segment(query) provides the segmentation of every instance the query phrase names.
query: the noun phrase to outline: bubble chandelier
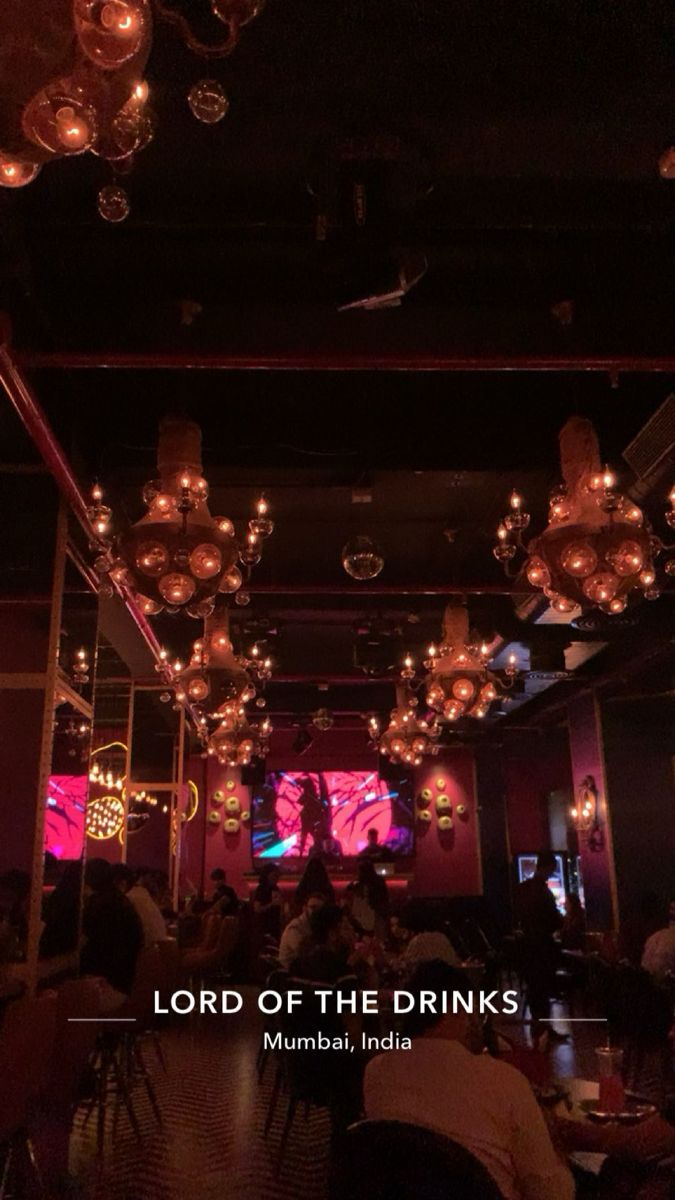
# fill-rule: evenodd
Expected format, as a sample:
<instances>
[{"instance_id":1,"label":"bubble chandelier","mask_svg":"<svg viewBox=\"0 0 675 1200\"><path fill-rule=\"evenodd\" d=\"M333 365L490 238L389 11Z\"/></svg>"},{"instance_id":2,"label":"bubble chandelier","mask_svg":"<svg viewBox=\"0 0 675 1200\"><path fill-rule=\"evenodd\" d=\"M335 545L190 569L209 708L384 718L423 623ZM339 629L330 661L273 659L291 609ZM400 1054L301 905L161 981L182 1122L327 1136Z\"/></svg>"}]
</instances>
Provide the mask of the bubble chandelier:
<instances>
[{"instance_id":1,"label":"bubble chandelier","mask_svg":"<svg viewBox=\"0 0 675 1200\"><path fill-rule=\"evenodd\" d=\"M203 732L203 742L206 754L215 757L220 764L231 766L248 766L253 758L264 758L268 751L269 739L272 732L272 724L267 716L259 722L250 722L243 705L231 700L221 707L215 715L216 725L212 732Z\"/></svg>"},{"instance_id":2,"label":"bubble chandelier","mask_svg":"<svg viewBox=\"0 0 675 1200\"><path fill-rule=\"evenodd\" d=\"M617 490L615 476L601 461L597 436L591 421L575 416L566 423L560 434L560 452L563 484L555 489L550 498L548 525L540 536L525 545L522 537L531 522L522 498L515 490L510 497L510 511L498 527L494 555L505 567L507 574L514 575L511 564L515 558L526 559L522 568L531 586L542 591L555 611L565 613L596 607L610 615L624 612L631 592L638 590L648 599L657 599L660 593L656 583L656 559L663 550L670 549L654 534L642 508ZM675 488L670 495L670 510L666 515L667 523L675 529ZM666 573L675 574L675 559L665 563Z\"/></svg>"},{"instance_id":3,"label":"bubble chandelier","mask_svg":"<svg viewBox=\"0 0 675 1200\"><path fill-rule=\"evenodd\" d=\"M434 718L429 720L417 712L418 700L405 685L401 684L396 688L396 706L390 713L388 725L383 729L380 719L373 713L366 719L371 745L392 762L408 766L420 766L426 755L438 753L437 741L441 731Z\"/></svg>"},{"instance_id":4,"label":"bubble chandelier","mask_svg":"<svg viewBox=\"0 0 675 1200\"><path fill-rule=\"evenodd\" d=\"M0 78L11 83L0 97L0 186L15 189L34 182L45 162L90 152L109 163L116 173L129 174L135 156L152 140L156 121L147 104L149 88L143 77L152 46L154 18L161 18L176 27L189 49L204 59L224 58L236 48L241 30L261 12L266 0L201 0L201 5L213 17L214 40L204 41L195 34L189 21L173 6L158 0L27 0L5 0L0 7ZM211 125L224 118L230 105L218 80L202 78L190 87L187 100L195 119ZM116 184L104 186L98 194L98 210L103 219L115 223L125 219L130 207L126 191Z\"/></svg>"},{"instance_id":5,"label":"bubble chandelier","mask_svg":"<svg viewBox=\"0 0 675 1200\"><path fill-rule=\"evenodd\" d=\"M203 636L195 640L189 662L185 666L179 658L171 662L166 651L162 652L156 668L173 688L178 703L190 702L200 712L215 717L220 706L229 701L244 705L257 696L256 683L263 686L272 676L272 660L262 654L257 643L252 647L250 657L234 654L229 627L229 613L226 608L217 610L205 622Z\"/></svg>"},{"instance_id":6,"label":"bubble chandelier","mask_svg":"<svg viewBox=\"0 0 675 1200\"><path fill-rule=\"evenodd\" d=\"M463 605L447 605L443 619L443 637L440 646L430 645L425 665L428 671L426 682L426 700L430 707L449 721L454 722L465 716L482 719L486 716L492 703L497 699L504 687L511 686L517 674L516 655L510 654L503 679L488 669L491 648L485 643L478 647L470 642L468 612Z\"/></svg>"},{"instance_id":7,"label":"bubble chandelier","mask_svg":"<svg viewBox=\"0 0 675 1200\"><path fill-rule=\"evenodd\" d=\"M207 618L213 612L216 594L238 592L244 579L237 558L247 575L262 557L262 542L273 530L265 497L260 498L241 545L236 542L233 523L228 517L212 517L208 507L208 485L202 474L200 429L195 423L181 418L165 417L160 424L158 451L158 479L147 482L142 491L148 512L125 533L106 543L112 511L102 503L102 490L97 484L92 492L92 504L87 513L102 550L94 563L97 571L118 586L130 589L143 613L150 615L185 612L194 619Z\"/></svg>"}]
</instances>

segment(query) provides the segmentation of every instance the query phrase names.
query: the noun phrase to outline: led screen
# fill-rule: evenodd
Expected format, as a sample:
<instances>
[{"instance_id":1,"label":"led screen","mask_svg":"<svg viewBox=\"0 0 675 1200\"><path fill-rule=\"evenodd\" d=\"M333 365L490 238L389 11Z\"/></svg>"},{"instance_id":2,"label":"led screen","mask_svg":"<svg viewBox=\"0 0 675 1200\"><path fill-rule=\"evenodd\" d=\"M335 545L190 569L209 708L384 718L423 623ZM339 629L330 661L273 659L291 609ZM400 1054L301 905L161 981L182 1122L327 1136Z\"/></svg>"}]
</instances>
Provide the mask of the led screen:
<instances>
[{"instance_id":1,"label":"led screen","mask_svg":"<svg viewBox=\"0 0 675 1200\"><path fill-rule=\"evenodd\" d=\"M88 775L50 775L46 809L45 834L44 848L60 859L73 859L80 858L83 850L88 782Z\"/></svg>"},{"instance_id":2,"label":"led screen","mask_svg":"<svg viewBox=\"0 0 675 1200\"><path fill-rule=\"evenodd\" d=\"M307 857L321 850L329 858L355 857L366 847L369 828L377 828L380 843L397 856L412 855L414 825L412 788L407 778L395 781L381 779L376 771L333 771L319 772L281 771L268 774L264 783L254 790L252 840L254 857L265 858Z\"/></svg>"}]
</instances>

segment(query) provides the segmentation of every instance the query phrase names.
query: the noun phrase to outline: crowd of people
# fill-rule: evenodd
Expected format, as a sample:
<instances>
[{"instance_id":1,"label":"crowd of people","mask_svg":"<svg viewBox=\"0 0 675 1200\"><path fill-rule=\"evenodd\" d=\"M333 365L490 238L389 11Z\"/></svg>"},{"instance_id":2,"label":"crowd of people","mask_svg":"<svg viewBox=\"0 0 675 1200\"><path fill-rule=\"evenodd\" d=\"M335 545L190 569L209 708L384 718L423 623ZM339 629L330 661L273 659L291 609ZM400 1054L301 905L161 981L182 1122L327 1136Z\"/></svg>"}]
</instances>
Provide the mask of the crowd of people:
<instances>
[{"instance_id":1,"label":"crowd of people","mask_svg":"<svg viewBox=\"0 0 675 1200\"><path fill-rule=\"evenodd\" d=\"M380 850L375 839L357 863L353 881L338 893L321 856L310 857L294 891L282 887L278 864L265 864L249 900L238 896L221 867L212 871L206 893L187 897L179 913L174 912L165 874L96 859L66 865L44 902L41 956L76 955L80 973L101 980L101 1012L113 1012L130 996L139 952L174 935L190 949L206 922L234 918L247 952L236 961L241 980L274 977L275 986L321 986L343 991L400 987L428 997L450 992L468 995L476 962L466 937L423 904L391 905L386 878L376 870ZM666 1105L637 1131L608 1129L550 1117L526 1079L528 1054L539 1056L559 1037L550 1013L561 952L583 957L586 918L578 896L570 896L562 915L546 882L555 867L551 854L541 853L534 875L518 887L515 899L519 952L518 965L530 1014L531 1038L517 1044L466 1012L411 1011L398 1030L412 1041L411 1049L321 1059L318 1092L331 1109L338 1133L358 1115L424 1126L461 1145L484 1166L506 1200L564 1200L586 1193L586 1181L574 1180L566 1160L569 1150L611 1151L612 1159L642 1168L648 1159L675 1154L675 1131ZM649 983L660 1002L658 1017L665 1035L672 1020L675 970L675 904L664 917L648 899L625 929L605 942L599 954L608 965ZM19 953L25 935L28 887L18 872L0 878L0 952L3 962ZM480 977L493 984L502 965L485 938ZM350 1017L323 1016L332 1036L350 1024ZM540 1081L541 1066L529 1074ZM639 1021L634 1004L629 1021Z\"/></svg>"}]
</instances>

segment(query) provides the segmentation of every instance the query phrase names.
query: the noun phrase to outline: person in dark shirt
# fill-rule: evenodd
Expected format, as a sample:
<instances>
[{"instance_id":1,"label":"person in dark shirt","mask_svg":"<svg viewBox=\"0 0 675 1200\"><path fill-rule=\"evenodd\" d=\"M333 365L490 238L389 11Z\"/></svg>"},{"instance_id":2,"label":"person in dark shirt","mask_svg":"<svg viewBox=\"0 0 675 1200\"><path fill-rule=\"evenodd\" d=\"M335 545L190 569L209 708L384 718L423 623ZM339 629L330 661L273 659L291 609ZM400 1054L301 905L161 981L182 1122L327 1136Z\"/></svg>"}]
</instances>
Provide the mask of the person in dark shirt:
<instances>
[{"instance_id":1,"label":"person in dark shirt","mask_svg":"<svg viewBox=\"0 0 675 1200\"><path fill-rule=\"evenodd\" d=\"M214 886L211 903L211 911L216 912L222 916L236 916L240 907L239 900L234 889L226 883L226 874L224 869L216 868L211 872L210 879Z\"/></svg>"},{"instance_id":2,"label":"person in dark shirt","mask_svg":"<svg viewBox=\"0 0 675 1200\"><path fill-rule=\"evenodd\" d=\"M312 982L340 986L350 991L357 986L356 977L349 964L350 944L346 929L347 919L343 910L335 904L326 904L312 913L309 921L311 941L310 946L291 964L290 973L295 978Z\"/></svg>"},{"instance_id":3,"label":"person in dark shirt","mask_svg":"<svg viewBox=\"0 0 675 1200\"><path fill-rule=\"evenodd\" d=\"M282 896L278 887L280 872L276 864L268 863L263 869L260 875L259 883L253 893L252 900L253 910L258 919L262 933L274 938L278 941L281 935Z\"/></svg>"},{"instance_id":4,"label":"person in dark shirt","mask_svg":"<svg viewBox=\"0 0 675 1200\"><path fill-rule=\"evenodd\" d=\"M359 853L359 858L369 860L372 862L390 862L394 861L394 856L390 848L385 844L380 844L378 830L374 827L369 827L367 834L367 846Z\"/></svg>"},{"instance_id":5,"label":"person in dark shirt","mask_svg":"<svg viewBox=\"0 0 675 1200\"><path fill-rule=\"evenodd\" d=\"M85 939L81 954L81 970L83 974L103 977L115 992L127 994L131 991L137 959L143 943L143 932L140 920L133 906L115 885L112 865L104 859L92 859L86 864L84 884L83 932Z\"/></svg>"},{"instance_id":6,"label":"person in dark shirt","mask_svg":"<svg viewBox=\"0 0 675 1200\"><path fill-rule=\"evenodd\" d=\"M82 887L82 864L80 859L68 863L60 880L53 891L46 899L43 912L44 924L40 942L40 958L49 958L76 950L78 932Z\"/></svg>"},{"instance_id":7,"label":"person in dark shirt","mask_svg":"<svg viewBox=\"0 0 675 1200\"><path fill-rule=\"evenodd\" d=\"M523 973L532 1020L531 1033L535 1041L545 1032L557 1041L566 1039L550 1026L550 998L554 985L558 950L553 935L560 929L562 919L547 881L555 873L556 867L555 855L548 850L538 855L535 874L519 885L516 901L516 910L523 936L522 945L522 957Z\"/></svg>"}]
</instances>

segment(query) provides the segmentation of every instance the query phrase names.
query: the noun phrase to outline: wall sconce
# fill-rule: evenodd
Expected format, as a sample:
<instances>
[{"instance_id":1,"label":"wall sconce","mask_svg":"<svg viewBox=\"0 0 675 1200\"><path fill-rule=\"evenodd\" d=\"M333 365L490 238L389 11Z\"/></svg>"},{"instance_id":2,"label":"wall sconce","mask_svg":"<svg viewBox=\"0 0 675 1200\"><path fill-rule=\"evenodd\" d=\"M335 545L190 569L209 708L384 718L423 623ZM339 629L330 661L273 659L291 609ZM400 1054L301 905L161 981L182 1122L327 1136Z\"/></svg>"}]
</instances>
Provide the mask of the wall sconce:
<instances>
[{"instance_id":1,"label":"wall sconce","mask_svg":"<svg viewBox=\"0 0 675 1200\"><path fill-rule=\"evenodd\" d=\"M575 829L579 832L587 832L597 828L599 824L598 803L598 790L593 775L588 775L582 781L577 791L576 802L570 807L570 818Z\"/></svg>"}]
</instances>

